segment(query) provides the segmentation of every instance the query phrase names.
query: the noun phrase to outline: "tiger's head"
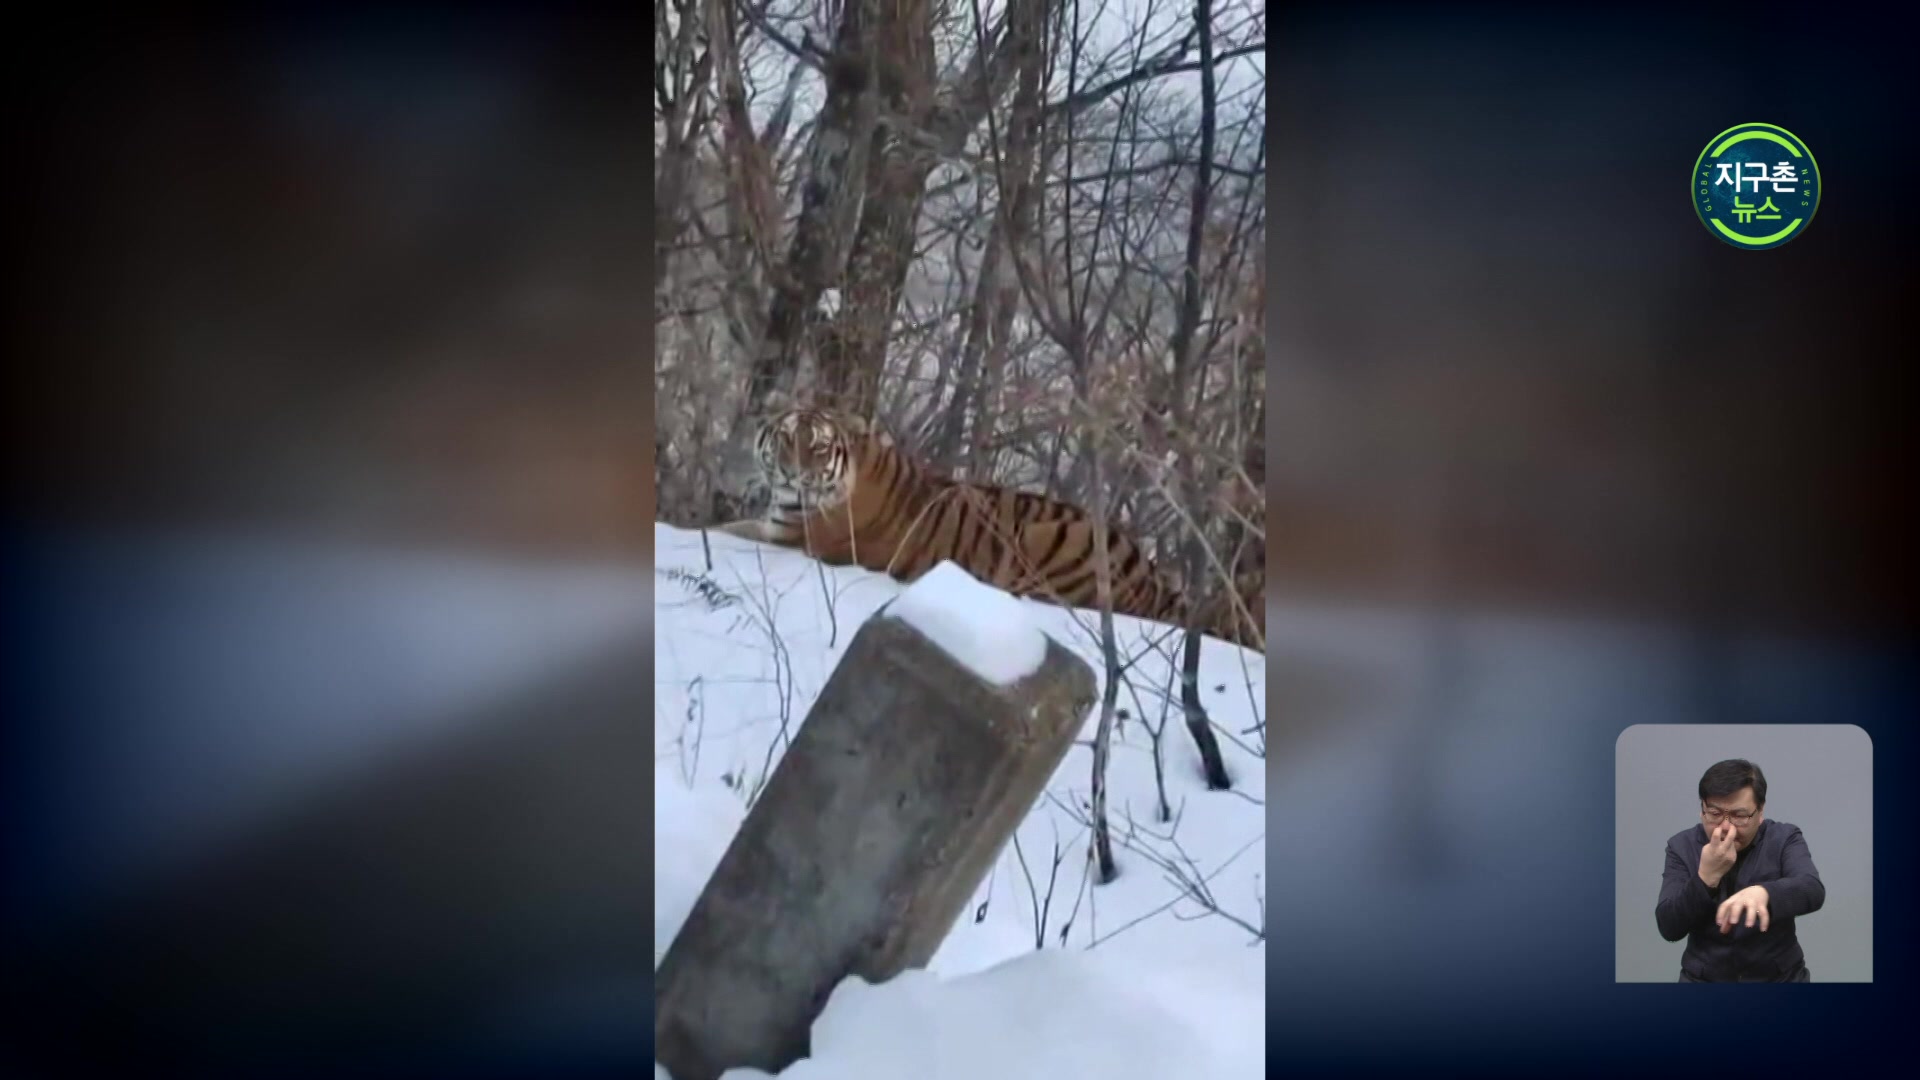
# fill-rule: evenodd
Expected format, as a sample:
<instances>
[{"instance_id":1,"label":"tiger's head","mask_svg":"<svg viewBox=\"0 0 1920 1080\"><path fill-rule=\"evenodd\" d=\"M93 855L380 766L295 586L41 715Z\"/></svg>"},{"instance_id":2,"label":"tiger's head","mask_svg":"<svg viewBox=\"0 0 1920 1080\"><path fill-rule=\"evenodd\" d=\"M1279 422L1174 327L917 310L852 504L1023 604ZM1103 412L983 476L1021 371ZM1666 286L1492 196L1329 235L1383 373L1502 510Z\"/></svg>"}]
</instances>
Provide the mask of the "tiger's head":
<instances>
[{"instance_id":1,"label":"tiger's head","mask_svg":"<svg viewBox=\"0 0 1920 1080\"><path fill-rule=\"evenodd\" d=\"M802 513L811 508L836 505L850 496L862 442L877 430L864 419L851 414L816 408L791 408L772 415L762 422L755 443L755 460L772 493L772 510L784 514Z\"/></svg>"}]
</instances>

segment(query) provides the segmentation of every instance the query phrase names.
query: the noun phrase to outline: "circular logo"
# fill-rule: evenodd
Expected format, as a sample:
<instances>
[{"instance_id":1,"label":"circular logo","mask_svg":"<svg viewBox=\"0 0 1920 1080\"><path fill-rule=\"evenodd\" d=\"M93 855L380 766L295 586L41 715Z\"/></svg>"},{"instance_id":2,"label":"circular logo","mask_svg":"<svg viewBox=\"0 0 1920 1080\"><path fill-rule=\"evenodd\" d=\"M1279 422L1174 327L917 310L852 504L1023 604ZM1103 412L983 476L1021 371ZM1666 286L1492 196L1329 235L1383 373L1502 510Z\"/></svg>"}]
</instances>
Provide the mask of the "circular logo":
<instances>
[{"instance_id":1,"label":"circular logo","mask_svg":"<svg viewBox=\"0 0 1920 1080\"><path fill-rule=\"evenodd\" d=\"M1801 234L1814 217L1823 184L1811 152L1803 142L1782 127L1761 123L1744 123L1728 129L1713 138L1703 150L1694 168L1693 182L1695 211L1708 232L1724 242L1741 249L1756 250L1781 246Z\"/></svg>"}]
</instances>

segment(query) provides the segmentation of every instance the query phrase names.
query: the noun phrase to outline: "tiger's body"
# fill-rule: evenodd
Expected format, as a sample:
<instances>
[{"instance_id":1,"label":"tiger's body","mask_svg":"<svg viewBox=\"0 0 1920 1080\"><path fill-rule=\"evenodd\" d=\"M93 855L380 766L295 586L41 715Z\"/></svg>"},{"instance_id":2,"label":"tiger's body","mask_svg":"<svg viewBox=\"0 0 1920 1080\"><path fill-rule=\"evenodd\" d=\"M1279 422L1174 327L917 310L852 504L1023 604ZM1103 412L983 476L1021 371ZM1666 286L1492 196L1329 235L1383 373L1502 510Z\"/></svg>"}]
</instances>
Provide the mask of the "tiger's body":
<instances>
[{"instance_id":1,"label":"tiger's body","mask_svg":"<svg viewBox=\"0 0 1920 1080\"><path fill-rule=\"evenodd\" d=\"M951 560L978 579L1012 594L1085 609L1098 606L1094 518L1081 507L1049 496L992 485L964 483L939 474L898 448L884 431L859 416L799 408L776 416L759 429L754 456L772 492L766 516L720 525L727 534L800 550L831 565L857 565L910 583L945 559ZM1107 540L1114 612L1177 625L1185 619L1185 603L1130 536L1110 525ZM1229 609L1208 621L1208 632L1235 643L1252 644Z\"/></svg>"}]
</instances>

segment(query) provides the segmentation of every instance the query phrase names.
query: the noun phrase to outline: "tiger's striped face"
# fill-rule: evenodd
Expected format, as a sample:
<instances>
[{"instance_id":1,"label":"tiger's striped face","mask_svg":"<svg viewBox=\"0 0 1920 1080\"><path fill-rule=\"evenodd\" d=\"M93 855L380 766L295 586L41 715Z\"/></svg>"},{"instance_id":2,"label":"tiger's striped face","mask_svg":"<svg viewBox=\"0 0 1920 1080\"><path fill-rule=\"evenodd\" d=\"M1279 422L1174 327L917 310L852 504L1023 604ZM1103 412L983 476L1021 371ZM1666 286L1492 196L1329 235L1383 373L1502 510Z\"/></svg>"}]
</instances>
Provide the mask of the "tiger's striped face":
<instances>
[{"instance_id":1,"label":"tiger's striped face","mask_svg":"<svg viewBox=\"0 0 1920 1080\"><path fill-rule=\"evenodd\" d=\"M777 514L799 514L811 508L835 505L849 496L856 465L856 439L866 431L864 423L853 417L817 409L790 409L774 415L763 423L755 442L756 461L772 492L772 510Z\"/></svg>"}]
</instances>

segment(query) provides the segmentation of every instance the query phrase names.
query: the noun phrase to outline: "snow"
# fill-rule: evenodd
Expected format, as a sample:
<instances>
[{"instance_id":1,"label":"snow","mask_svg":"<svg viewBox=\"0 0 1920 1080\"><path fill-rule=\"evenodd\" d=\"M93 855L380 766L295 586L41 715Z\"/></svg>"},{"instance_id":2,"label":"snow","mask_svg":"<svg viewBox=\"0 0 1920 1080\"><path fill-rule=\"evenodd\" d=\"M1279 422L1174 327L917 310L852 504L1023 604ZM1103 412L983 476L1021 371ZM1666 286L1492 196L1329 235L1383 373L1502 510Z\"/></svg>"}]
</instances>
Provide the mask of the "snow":
<instances>
[{"instance_id":1,"label":"snow","mask_svg":"<svg viewBox=\"0 0 1920 1080\"><path fill-rule=\"evenodd\" d=\"M978 581L952 561L943 561L912 584L888 609L887 614L906 622L986 682L1006 687L1038 671L1046 655L1046 637L1028 616L1018 598Z\"/></svg>"},{"instance_id":2,"label":"snow","mask_svg":"<svg viewBox=\"0 0 1920 1080\"><path fill-rule=\"evenodd\" d=\"M850 979L835 991L813 1030L814 1055L779 1074L789 1080L853 1080L870 1077L912 1077L916 1080L984 1080L1001 1077L1083 1077L1183 1080L1193 1077L1264 1077L1264 949L1214 945L1180 958L1138 957L1123 949L1072 952L1053 950L1032 953L971 977L945 980L926 971L910 971L881 986ZM747 1080L771 1075L758 1069L738 1068L724 1073L724 1080ZM1143 966L1151 970L1151 981L1140 978Z\"/></svg>"},{"instance_id":3,"label":"snow","mask_svg":"<svg viewBox=\"0 0 1920 1080\"><path fill-rule=\"evenodd\" d=\"M1265 1077L1265 657L1209 638L1202 645L1201 685L1235 790L1208 792L1177 706L1178 636L1157 625L1116 617L1121 655L1141 654L1121 688L1107 795L1119 878L1098 886L1088 863L1085 815L1096 713L924 972L910 972L877 987L852 979L838 986L813 1030L814 1054L779 1075L804 1080L1097 1076L1131 1080ZM1052 638L1102 672L1095 614L1012 598L973 581L924 577L911 588L862 570L824 566L800 555L731 537L657 527L655 599L655 955L659 962L762 785L862 620L888 605L890 616L932 599L944 617L975 628L969 643L998 642L1016 624ZM1155 762L1156 730L1167 815L1162 820ZM729 1080L767 1075L739 1068Z\"/></svg>"}]
</instances>

